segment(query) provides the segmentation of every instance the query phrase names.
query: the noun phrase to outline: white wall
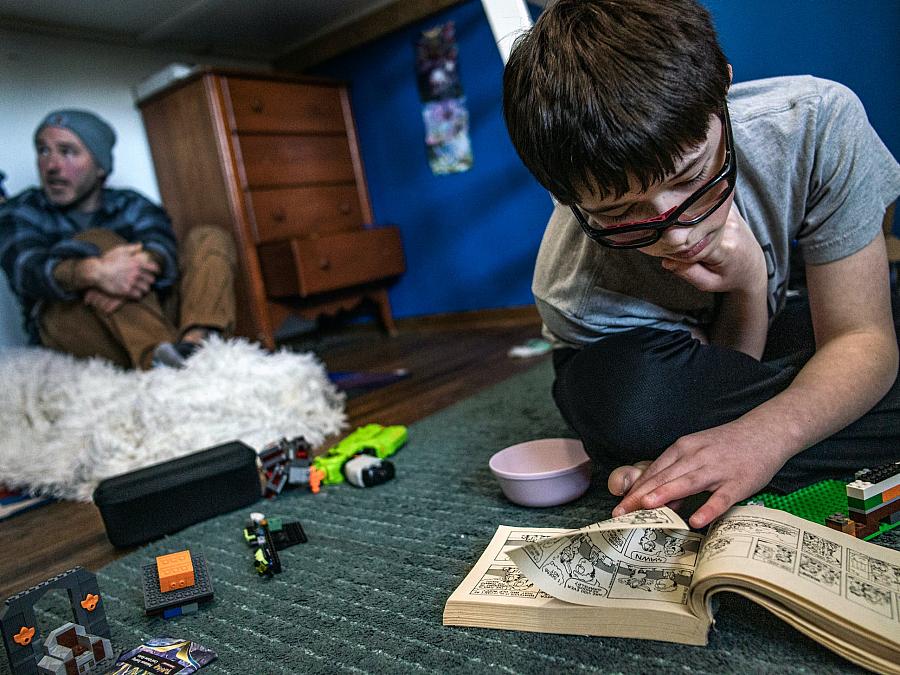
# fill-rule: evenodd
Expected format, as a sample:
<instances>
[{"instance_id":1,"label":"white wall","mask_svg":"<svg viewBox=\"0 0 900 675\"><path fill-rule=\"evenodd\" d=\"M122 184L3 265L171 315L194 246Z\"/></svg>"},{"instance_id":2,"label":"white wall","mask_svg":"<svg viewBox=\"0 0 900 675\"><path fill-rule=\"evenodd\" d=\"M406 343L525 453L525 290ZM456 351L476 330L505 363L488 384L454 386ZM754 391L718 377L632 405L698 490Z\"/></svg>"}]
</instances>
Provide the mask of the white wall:
<instances>
[{"instance_id":1,"label":"white wall","mask_svg":"<svg viewBox=\"0 0 900 675\"><path fill-rule=\"evenodd\" d=\"M17 32L0 29L0 170L7 174L5 189L10 196L38 183L33 140L34 128L49 111L64 107L86 108L99 114L114 126L118 139L113 151L114 169L107 184L111 187L130 187L159 202L159 194L150 154L140 114L134 103L132 90L134 85L172 62L195 63L199 60L194 56ZM21 328L21 314L16 300L9 290L5 276L0 272L0 347L25 343L25 336ZM266 68L266 64L203 58L203 64L234 65L258 69Z\"/></svg>"}]
</instances>

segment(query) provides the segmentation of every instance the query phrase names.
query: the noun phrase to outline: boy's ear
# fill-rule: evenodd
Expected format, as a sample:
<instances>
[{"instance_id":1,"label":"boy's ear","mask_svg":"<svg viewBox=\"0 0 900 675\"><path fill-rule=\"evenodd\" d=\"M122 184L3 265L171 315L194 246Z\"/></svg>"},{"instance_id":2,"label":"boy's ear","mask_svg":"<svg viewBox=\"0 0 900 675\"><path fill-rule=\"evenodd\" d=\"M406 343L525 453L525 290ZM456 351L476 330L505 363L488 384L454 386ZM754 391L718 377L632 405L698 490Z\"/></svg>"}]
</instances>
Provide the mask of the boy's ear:
<instances>
[{"instance_id":1,"label":"boy's ear","mask_svg":"<svg viewBox=\"0 0 900 675\"><path fill-rule=\"evenodd\" d=\"M730 63L726 65L728 70L729 76L729 87L731 86L730 85L733 81L733 69Z\"/></svg>"}]
</instances>

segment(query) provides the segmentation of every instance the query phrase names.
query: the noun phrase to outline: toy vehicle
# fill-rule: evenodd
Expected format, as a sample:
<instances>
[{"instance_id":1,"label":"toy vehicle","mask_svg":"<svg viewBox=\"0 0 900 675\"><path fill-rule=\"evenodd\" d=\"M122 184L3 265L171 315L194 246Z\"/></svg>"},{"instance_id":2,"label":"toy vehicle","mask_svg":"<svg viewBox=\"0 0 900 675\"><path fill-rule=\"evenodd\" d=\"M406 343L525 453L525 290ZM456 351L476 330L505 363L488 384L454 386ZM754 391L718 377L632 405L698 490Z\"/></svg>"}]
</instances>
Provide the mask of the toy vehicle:
<instances>
[{"instance_id":1,"label":"toy vehicle","mask_svg":"<svg viewBox=\"0 0 900 675\"><path fill-rule=\"evenodd\" d=\"M381 460L393 454L407 441L408 436L407 427L398 425L385 427L377 424L370 424L359 428L323 454L313 459L313 466L324 472L323 484L337 484L343 482L346 477L343 470L346 463L357 455L368 455Z\"/></svg>"}]
</instances>

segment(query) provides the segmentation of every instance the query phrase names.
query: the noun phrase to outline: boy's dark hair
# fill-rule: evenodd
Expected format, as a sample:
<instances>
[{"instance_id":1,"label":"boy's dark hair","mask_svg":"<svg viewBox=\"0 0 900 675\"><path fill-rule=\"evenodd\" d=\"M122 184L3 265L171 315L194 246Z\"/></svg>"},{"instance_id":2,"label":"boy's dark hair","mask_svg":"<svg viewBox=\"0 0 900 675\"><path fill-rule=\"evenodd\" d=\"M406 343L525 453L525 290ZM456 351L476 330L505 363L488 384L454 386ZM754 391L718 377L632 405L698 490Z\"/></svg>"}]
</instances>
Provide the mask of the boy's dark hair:
<instances>
[{"instance_id":1,"label":"boy's dark hair","mask_svg":"<svg viewBox=\"0 0 900 675\"><path fill-rule=\"evenodd\" d=\"M629 191L628 173L637 178L643 191L675 170L675 163L687 149L700 143L708 133L709 117L721 108L730 83L727 61L719 45L708 11L693 0L558 0L545 9L533 28L516 41L504 73L504 114L509 134L520 157L537 180L563 204L572 205L586 192L604 198Z\"/></svg>"}]
</instances>

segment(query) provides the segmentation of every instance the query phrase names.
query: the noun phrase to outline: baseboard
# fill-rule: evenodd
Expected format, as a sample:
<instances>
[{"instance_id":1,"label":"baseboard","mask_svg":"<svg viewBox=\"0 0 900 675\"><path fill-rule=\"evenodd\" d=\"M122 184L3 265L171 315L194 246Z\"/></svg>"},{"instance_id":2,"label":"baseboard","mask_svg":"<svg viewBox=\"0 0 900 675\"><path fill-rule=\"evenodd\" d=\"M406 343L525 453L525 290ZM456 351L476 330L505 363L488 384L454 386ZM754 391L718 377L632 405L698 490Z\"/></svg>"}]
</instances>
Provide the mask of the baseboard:
<instances>
[{"instance_id":1,"label":"baseboard","mask_svg":"<svg viewBox=\"0 0 900 675\"><path fill-rule=\"evenodd\" d=\"M446 313L403 318L396 321L399 330L410 329L461 327L461 326L485 328L510 327L526 326L532 324L538 329L542 323L535 305L517 307L482 309L462 312Z\"/></svg>"}]
</instances>

